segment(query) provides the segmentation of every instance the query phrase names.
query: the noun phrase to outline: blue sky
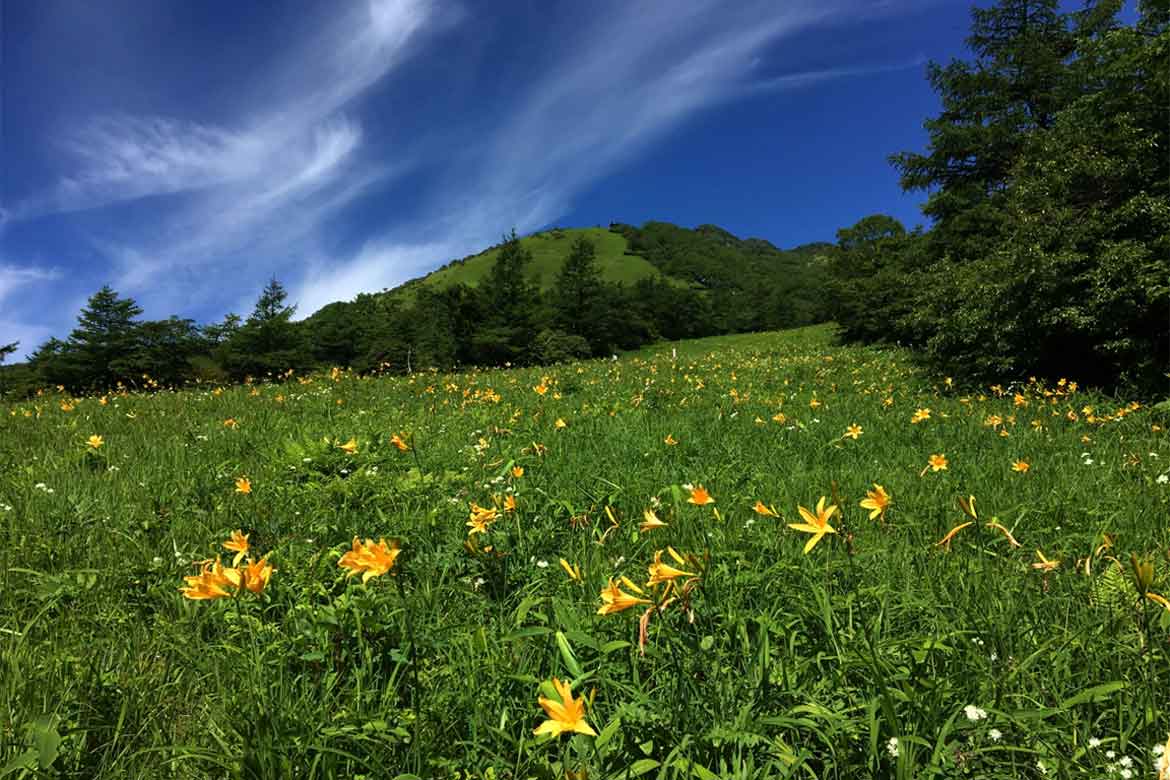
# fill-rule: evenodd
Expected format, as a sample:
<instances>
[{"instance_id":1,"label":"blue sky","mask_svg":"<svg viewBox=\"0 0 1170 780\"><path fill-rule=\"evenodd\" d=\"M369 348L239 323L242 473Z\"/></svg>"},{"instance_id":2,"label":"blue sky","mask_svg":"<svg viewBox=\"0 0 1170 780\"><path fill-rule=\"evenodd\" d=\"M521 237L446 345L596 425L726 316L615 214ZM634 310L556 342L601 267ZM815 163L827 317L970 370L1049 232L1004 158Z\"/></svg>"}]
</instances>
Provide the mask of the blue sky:
<instances>
[{"instance_id":1,"label":"blue sky","mask_svg":"<svg viewBox=\"0 0 1170 780\"><path fill-rule=\"evenodd\" d=\"M232 311L246 315L267 278L281 278L305 316L328 302L393 286L495 242L503 232L660 219L688 226L713 222L741 236L761 236L782 247L834 238L835 230L877 211L917 224L922 194L902 194L887 155L924 146L923 122L939 105L924 79L924 62L964 55L970 5L959 0L690 0L569 3L400 0L312 3L40 0L0 4L3 79L0 195L0 343L20 339L25 353L50 336L66 336L85 300L104 283L138 300L150 318L180 314L206 323Z\"/></svg>"}]
</instances>

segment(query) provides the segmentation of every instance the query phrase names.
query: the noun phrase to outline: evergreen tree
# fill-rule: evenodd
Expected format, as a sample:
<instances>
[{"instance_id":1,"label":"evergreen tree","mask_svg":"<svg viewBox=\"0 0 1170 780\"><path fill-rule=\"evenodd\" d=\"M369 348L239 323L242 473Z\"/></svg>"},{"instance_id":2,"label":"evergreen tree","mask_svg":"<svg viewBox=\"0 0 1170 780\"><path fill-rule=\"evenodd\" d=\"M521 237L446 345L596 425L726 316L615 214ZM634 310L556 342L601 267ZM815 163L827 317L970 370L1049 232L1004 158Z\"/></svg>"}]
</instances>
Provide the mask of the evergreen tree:
<instances>
[{"instance_id":1,"label":"evergreen tree","mask_svg":"<svg viewBox=\"0 0 1170 780\"><path fill-rule=\"evenodd\" d=\"M301 370L311 367L312 359L310 345L300 324L292 321L296 306L286 305L287 292L279 281L272 278L259 297L252 313L227 344L225 350L225 366L236 378L251 377L277 376L289 370Z\"/></svg>"},{"instance_id":2,"label":"evergreen tree","mask_svg":"<svg viewBox=\"0 0 1170 780\"><path fill-rule=\"evenodd\" d=\"M139 323L135 320L143 311L132 298L121 298L108 284L92 295L78 317L78 323L65 343L52 339L34 355L34 361L47 382L66 386L72 389L105 389L113 386L120 380L128 379L132 373L131 357L135 348Z\"/></svg>"},{"instance_id":3,"label":"evergreen tree","mask_svg":"<svg viewBox=\"0 0 1170 780\"><path fill-rule=\"evenodd\" d=\"M505 239L489 274L479 287L480 296L485 312L485 323L472 339L476 363L490 365L526 363L531 359L536 320L540 302L539 291L527 277L527 271L532 259L531 253L523 246L514 230Z\"/></svg>"},{"instance_id":4,"label":"evergreen tree","mask_svg":"<svg viewBox=\"0 0 1170 780\"><path fill-rule=\"evenodd\" d=\"M967 42L975 57L972 62L955 60L944 66L931 62L927 78L943 102L942 114L924 122L930 139L926 154L908 152L894 155L891 160L901 173L903 189L929 191L924 213L937 222L931 237L935 257L961 261L977 258L992 250L1003 228L1002 198L1014 164L1029 133L1051 127L1056 112L1066 105L1072 94L1065 64L1075 48L1067 17L1059 12L1057 0L1000 0L988 9L972 8L972 30Z\"/></svg>"},{"instance_id":5,"label":"evergreen tree","mask_svg":"<svg viewBox=\"0 0 1170 780\"><path fill-rule=\"evenodd\" d=\"M596 260L596 254L594 244L585 237L579 237L572 245L570 252L557 277L550 297L553 309L553 321L559 330L585 339L594 354L599 354L607 348L609 307L605 305L605 287Z\"/></svg>"},{"instance_id":6,"label":"evergreen tree","mask_svg":"<svg viewBox=\"0 0 1170 780\"><path fill-rule=\"evenodd\" d=\"M20 342L13 342L5 345L0 345L0 363L3 363L7 358L9 356L13 354L17 351Z\"/></svg>"}]
</instances>

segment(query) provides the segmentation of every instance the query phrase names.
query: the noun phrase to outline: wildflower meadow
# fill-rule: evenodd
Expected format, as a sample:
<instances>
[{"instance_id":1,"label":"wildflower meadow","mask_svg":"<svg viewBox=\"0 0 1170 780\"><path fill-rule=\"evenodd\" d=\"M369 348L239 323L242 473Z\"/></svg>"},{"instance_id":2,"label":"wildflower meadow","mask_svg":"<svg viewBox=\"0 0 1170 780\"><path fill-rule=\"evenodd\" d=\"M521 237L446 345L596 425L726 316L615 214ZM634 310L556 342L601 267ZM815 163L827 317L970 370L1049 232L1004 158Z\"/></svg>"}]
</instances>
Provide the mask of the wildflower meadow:
<instances>
[{"instance_id":1,"label":"wildflower meadow","mask_svg":"<svg viewBox=\"0 0 1170 780\"><path fill-rule=\"evenodd\" d=\"M833 346L831 325L796 330L668 343L609 359L524 369L372 377L342 370L228 387L135 390L77 398L52 389L0 409L0 778L904 778L1170 778L1170 451L1167 415L1140 403L1083 392L1074 379L975 387L921 373L899 349Z\"/></svg>"}]
</instances>

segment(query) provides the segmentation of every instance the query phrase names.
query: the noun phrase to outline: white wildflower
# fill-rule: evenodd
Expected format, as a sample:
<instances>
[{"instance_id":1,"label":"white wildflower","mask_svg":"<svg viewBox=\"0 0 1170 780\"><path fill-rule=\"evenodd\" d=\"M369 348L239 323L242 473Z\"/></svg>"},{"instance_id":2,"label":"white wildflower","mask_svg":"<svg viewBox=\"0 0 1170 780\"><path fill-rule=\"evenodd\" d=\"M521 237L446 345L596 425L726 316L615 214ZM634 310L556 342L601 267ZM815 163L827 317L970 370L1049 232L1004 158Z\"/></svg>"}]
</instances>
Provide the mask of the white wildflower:
<instances>
[{"instance_id":1,"label":"white wildflower","mask_svg":"<svg viewBox=\"0 0 1170 780\"><path fill-rule=\"evenodd\" d=\"M999 729L993 728L988 731L989 738L994 742L999 742L1002 738L1002 733Z\"/></svg>"},{"instance_id":2,"label":"white wildflower","mask_svg":"<svg viewBox=\"0 0 1170 780\"><path fill-rule=\"evenodd\" d=\"M899 741L897 737L891 737L888 741L886 747L887 753L893 758L897 758L900 753Z\"/></svg>"},{"instance_id":3,"label":"white wildflower","mask_svg":"<svg viewBox=\"0 0 1170 780\"><path fill-rule=\"evenodd\" d=\"M969 721L975 722L987 718L987 713L985 710L974 705L966 705L964 708L965 715Z\"/></svg>"}]
</instances>

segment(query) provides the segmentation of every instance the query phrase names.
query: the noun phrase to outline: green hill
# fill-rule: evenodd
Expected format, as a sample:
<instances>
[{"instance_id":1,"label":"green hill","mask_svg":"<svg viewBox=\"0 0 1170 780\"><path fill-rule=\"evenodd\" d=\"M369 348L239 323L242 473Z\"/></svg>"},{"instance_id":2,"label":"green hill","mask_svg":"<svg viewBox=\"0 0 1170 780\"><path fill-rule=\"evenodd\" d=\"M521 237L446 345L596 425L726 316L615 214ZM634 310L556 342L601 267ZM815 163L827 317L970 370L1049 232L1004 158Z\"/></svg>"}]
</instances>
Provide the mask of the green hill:
<instances>
[{"instance_id":1,"label":"green hill","mask_svg":"<svg viewBox=\"0 0 1170 780\"><path fill-rule=\"evenodd\" d=\"M550 229L458 259L393 289L327 305L305 320L305 330L315 362L366 369L412 370L418 366L489 365L543 363L634 348L658 339L675 339L798 326L826 320L822 272L836 248L818 243L785 251L762 239L741 239L716 226L704 225L691 229L661 222L648 222L640 227L616 223L604 228ZM583 239L593 245L594 257L586 282L577 274L561 289L559 276L575 245ZM492 273L499 263L521 269L513 276Z\"/></svg>"},{"instance_id":2,"label":"green hill","mask_svg":"<svg viewBox=\"0 0 1170 780\"><path fill-rule=\"evenodd\" d=\"M741 239L715 225L703 225L690 229L663 222L646 222L641 228L619 223L607 228L555 228L520 238L520 244L533 255L527 274L541 291L550 291L575 239L585 237L595 245L597 264L604 281L631 286L642 280L658 280L684 289L760 289L759 285L789 287L793 279L803 279L816 272L816 258L824 258L836 251L835 245L818 242L783 251L764 239L753 238ZM438 291L460 284L475 288L489 273L499 252L500 244L476 254L453 261L420 278L413 279L388 292L392 295L407 294L422 284Z\"/></svg>"},{"instance_id":3,"label":"green hill","mask_svg":"<svg viewBox=\"0 0 1170 780\"><path fill-rule=\"evenodd\" d=\"M533 259L528 271L529 277L542 290L551 289L575 239L582 236L593 242L596 250L596 261L603 278L610 282L632 284L644 278L654 278L664 276L655 266L639 255L631 253L628 240L621 234L602 228L561 229L557 228L521 238L521 245L530 252ZM454 261L419 280L408 282L404 287L419 283L442 289L459 283L474 287L489 273L500 248L496 246L472 256Z\"/></svg>"}]
</instances>

